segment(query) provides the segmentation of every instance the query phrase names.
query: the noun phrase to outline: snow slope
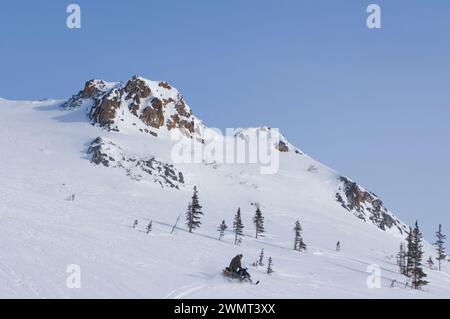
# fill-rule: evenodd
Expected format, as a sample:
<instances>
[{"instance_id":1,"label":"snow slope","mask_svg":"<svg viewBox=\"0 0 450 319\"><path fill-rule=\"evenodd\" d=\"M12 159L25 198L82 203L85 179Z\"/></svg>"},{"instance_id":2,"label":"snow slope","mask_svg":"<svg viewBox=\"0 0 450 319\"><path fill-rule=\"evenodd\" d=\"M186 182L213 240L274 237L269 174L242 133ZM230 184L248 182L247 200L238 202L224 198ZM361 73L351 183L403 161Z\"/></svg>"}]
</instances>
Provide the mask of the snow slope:
<instances>
[{"instance_id":1,"label":"snow slope","mask_svg":"<svg viewBox=\"0 0 450 319\"><path fill-rule=\"evenodd\" d=\"M0 297L9 298L303 298L450 298L450 280L448 263L444 263L444 272L427 270L431 283L421 292L404 288L405 278L398 274L395 258L402 236L395 228L384 231L372 223L364 221L342 207L335 197L340 175L299 151L280 153L280 171L275 175L261 175L256 164L179 164L175 167L184 174L184 185L178 188L162 187L151 178L133 179L122 168L93 164L87 151L92 142L99 136L115 143L132 158L154 157L168 163L173 143L166 136L155 137L127 129L118 132L91 125L84 106L61 109L62 101L20 102L0 100L0 244ZM183 216L195 184L198 188L205 215L200 229L193 234L187 233L182 218L174 233L170 234L172 226L179 215ZM257 287L228 281L221 276L221 269L238 253L243 253L251 275L262 282ZM241 246L233 246L233 235L229 230L223 241L218 241L216 228L223 218L230 227L238 206L242 212L246 235ZM255 208L251 203L258 203L265 217L266 237L255 240L252 219ZM308 252L292 251L293 227L297 218L301 221ZM275 273L269 276L264 273L265 269L252 267L262 248L273 260ZM67 267L73 264L81 266L81 289L67 288ZM368 288L368 265L381 266L381 288ZM153 220L153 232L147 236L144 228ZM426 257L435 253L426 243ZM339 240L343 249L335 252L335 243ZM131 225L136 218L140 223L135 230ZM309 172L311 165L318 167L317 172ZM397 280L396 287L390 288L392 280ZM75 193L75 201L66 200Z\"/></svg>"}]
</instances>

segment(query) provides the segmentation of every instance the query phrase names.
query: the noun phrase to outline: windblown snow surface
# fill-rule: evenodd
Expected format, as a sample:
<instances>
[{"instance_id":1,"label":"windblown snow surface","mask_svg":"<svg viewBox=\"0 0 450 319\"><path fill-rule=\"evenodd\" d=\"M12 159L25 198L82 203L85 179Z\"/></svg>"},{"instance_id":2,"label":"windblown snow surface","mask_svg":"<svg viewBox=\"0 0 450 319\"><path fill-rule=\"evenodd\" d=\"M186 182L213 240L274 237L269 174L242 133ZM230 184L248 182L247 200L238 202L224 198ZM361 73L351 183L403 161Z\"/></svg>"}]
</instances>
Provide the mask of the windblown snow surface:
<instances>
[{"instance_id":1,"label":"windblown snow surface","mask_svg":"<svg viewBox=\"0 0 450 319\"><path fill-rule=\"evenodd\" d=\"M166 138L128 132L108 132L88 123L84 109L61 110L61 101L51 100L36 102L0 100L0 297L7 298L444 298L450 297L450 278L446 261L442 272L427 269L429 285L419 292L404 287L406 278L398 274L395 257L401 240L400 234L384 231L346 211L335 199L338 174L307 156L292 152L280 153L280 171L274 175L260 175L258 166L239 164L228 165L184 164L176 167L184 173L185 186L178 189L164 188L148 179L137 181L129 177L122 169L94 165L86 153L91 142L99 136L113 141L132 154L168 160L173 143ZM258 286L230 282L221 275L221 271L237 253L242 253L253 279L262 281ZM198 188L204 215L201 228L191 235L184 226L184 214L195 184ZM228 230L223 241L218 241L217 227L224 218L230 227L238 206L242 209L245 237L240 246L234 246L232 230ZM258 203L265 217L266 237L255 240L252 219L255 209L250 203ZM293 226L297 218L301 222L308 252L293 251ZM81 268L81 287L73 289L67 287L67 267L74 264ZM263 247L267 258L272 256L274 273L267 276L264 267L251 267ZM381 288L371 288L367 285L369 264L381 266ZM425 259L436 254L427 242ZM173 235L170 230L181 213L181 219ZM153 231L147 235L145 228L152 219ZM319 167L317 172L308 172L311 163ZM339 239L342 249L339 253L335 251L335 244ZM140 223L134 230L132 224L136 218ZM75 193L75 201L66 200ZM397 281L394 288L390 287L393 280Z\"/></svg>"}]
</instances>

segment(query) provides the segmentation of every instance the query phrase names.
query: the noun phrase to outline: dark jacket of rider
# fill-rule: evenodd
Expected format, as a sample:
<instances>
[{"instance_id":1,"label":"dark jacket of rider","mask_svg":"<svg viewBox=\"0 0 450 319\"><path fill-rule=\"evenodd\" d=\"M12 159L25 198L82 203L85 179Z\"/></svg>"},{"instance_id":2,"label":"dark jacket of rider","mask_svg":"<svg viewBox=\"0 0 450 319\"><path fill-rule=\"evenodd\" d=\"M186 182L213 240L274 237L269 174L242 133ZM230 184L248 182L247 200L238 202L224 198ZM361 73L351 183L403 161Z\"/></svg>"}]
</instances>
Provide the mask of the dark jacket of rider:
<instances>
[{"instance_id":1,"label":"dark jacket of rider","mask_svg":"<svg viewBox=\"0 0 450 319\"><path fill-rule=\"evenodd\" d=\"M229 267L230 268L235 272L237 272L242 268L241 264L241 260L243 256L242 254L235 256L231 261Z\"/></svg>"}]
</instances>

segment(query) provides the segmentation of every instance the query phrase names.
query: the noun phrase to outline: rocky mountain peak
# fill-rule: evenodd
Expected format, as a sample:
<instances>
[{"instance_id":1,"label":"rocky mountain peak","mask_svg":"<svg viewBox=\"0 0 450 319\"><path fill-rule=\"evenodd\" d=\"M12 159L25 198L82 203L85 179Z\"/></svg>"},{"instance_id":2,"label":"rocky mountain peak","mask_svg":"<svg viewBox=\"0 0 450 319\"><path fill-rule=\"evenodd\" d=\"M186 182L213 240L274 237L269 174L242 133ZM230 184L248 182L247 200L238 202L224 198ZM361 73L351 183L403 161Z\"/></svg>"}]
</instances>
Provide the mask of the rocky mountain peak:
<instances>
[{"instance_id":1,"label":"rocky mountain peak","mask_svg":"<svg viewBox=\"0 0 450 319\"><path fill-rule=\"evenodd\" d=\"M155 136L178 128L188 137L201 139L203 124L193 114L180 92L167 82L161 81L151 81L139 76L134 76L126 82L107 82L103 80L91 80L85 83L84 89L73 96L61 106L65 109L71 109L84 106L92 124L108 130L118 131L130 129Z\"/></svg>"}]
</instances>

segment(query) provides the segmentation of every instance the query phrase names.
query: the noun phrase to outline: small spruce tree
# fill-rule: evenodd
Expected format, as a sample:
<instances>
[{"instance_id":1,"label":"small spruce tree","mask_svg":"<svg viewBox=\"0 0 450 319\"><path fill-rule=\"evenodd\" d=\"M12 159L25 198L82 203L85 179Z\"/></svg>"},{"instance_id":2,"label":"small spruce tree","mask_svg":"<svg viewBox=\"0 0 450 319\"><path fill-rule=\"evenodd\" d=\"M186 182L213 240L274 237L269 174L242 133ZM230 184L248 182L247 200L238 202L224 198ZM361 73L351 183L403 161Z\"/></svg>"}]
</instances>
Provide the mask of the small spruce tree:
<instances>
[{"instance_id":1,"label":"small spruce tree","mask_svg":"<svg viewBox=\"0 0 450 319\"><path fill-rule=\"evenodd\" d=\"M192 208L192 204L190 203L189 202L186 212L186 224L188 228L189 232L192 232L193 218Z\"/></svg>"},{"instance_id":2,"label":"small spruce tree","mask_svg":"<svg viewBox=\"0 0 450 319\"><path fill-rule=\"evenodd\" d=\"M433 270L434 269L434 265L433 258L430 256L428 260L427 259L427 263L430 270L431 269Z\"/></svg>"},{"instance_id":3,"label":"small spruce tree","mask_svg":"<svg viewBox=\"0 0 450 319\"><path fill-rule=\"evenodd\" d=\"M151 220L147 227L147 234L149 234L152 230L152 222Z\"/></svg>"},{"instance_id":4,"label":"small spruce tree","mask_svg":"<svg viewBox=\"0 0 450 319\"><path fill-rule=\"evenodd\" d=\"M258 236L264 236L265 229L264 228L264 218L262 215L261 210L257 207L253 221L255 225L256 230L256 234L255 236L257 240L258 238Z\"/></svg>"},{"instance_id":5,"label":"small spruce tree","mask_svg":"<svg viewBox=\"0 0 450 319\"><path fill-rule=\"evenodd\" d=\"M272 259L270 256L268 260L267 274L269 274L269 275L274 272L273 267L272 269L273 263Z\"/></svg>"},{"instance_id":6,"label":"small spruce tree","mask_svg":"<svg viewBox=\"0 0 450 319\"><path fill-rule=\"evenodd\" d=\"M404 243L403 242L400 244L400 248L399 251L397 255L397 265L399 266L399 270L401 274L406 275L406 252Z\"/></svg>"},{"instance_id":7,"label":"small spruce tree","mask_svg":"<svg viewBox=\"0 0 450 319\"><path fill-rule=\"evenodd\" d=\"M423 249L422 242L423 238L419 228L418 222L416 221L415 227L413 231L412 240L412 246L413 250L411 254L412 262L411 281L413 289L420 289L429 283L424 279L428 276L424 272L422 268Z\"/></svg>"},{"instance_id":8,"label":"small spruce tree","mask_svg":"<svg viewBox=\"0 0 450 319\"><path fill-rule=\"evenodd\" d=\"M233 224L233 228L235 235L235 245L239 245L241 242L241 236L243 236L243 230L244 226L242 222L240 207L238 210L235 216Z\"/></svg>"},{"instance_id":9,"label":"small spruce tree","mask_svg":"<svg viewBox=\"0 0 450 319\"><path fill-rule=\"evenodd\" d=\"M192 233L195 229L200 227L201 223L200 219L203 214L202 209L202 207L199 202L198 191L196 185L194 188L194 193L192 197L192 200L188 207L186 214L186 223L188 227L189 232Z\"/></svg>"},{"instance_id":10,"label":"small spruce tree","mask_svg":"<svg viewBox=\"0 0 450 319\"><path fill-rule=\"evenodd\" d=\"M133 228L136 228L138 225L138 220L135 220L133 224Z\"/></svg>"},{"instance_id":11,"label":"small spruce tree","mask_svg":"<svg viewBox=\"0 0 450 319\"><path fill-rule=\"evenodd\" d=\"M225 222L225 220L223 220L219 226L218 228L219 234L219 240L221 240L223 238L224 234L225 231L228 227Z\"/></svg>"},{"instance_id":12,"label":"small spruce tree","mask_svg":"<svg viewBox=\"0 0 450 319\"><path fill-rule=\"evenodd\" d=\"M441 261L445 259L446 257L446 253L444 245L445 244L446 234L445 236L442 232L442 226L440 223L439 228L437 233L436 231L436 240L435 245L438 256L437 258L438 262L438 270L441 271Z\"/></svg>"},{"instance_id":13,"label":"small spruce tree","mask_svg":"<svg viewBox=\"0 0 450 319\"><path fill-rule=\"evenodd\" d=\"M264 256L264 248L262 248L259 256L258 265L262 267L263 266L264 266L263 262Z\"/></svg>"},{"instance_id":14,"label":"small spruce tree","mask_svg":"<svg viewBox=\"0 0 450 319\"><path fill-rule=\"evenodd\" d=\"M300 222L297 220L295 224L294 231L295 235L294 242L294 250L301 251L306 250L307 246L304 242L301 234L302 230L302 228Z\"/></svg>"},{"instance_id":15,"label":"small spruce tree","mask_svg":"<svg viewBox=\"0 0 450 319\"><path fill-rule=\"evenodd\" d=\"M405 274L406 276L410 277L412 273L413 269L413 258L415 253L414 251L415 249L413 241L413 229L410 227L407 238L406 249L406 255Z\"/></svg>"}]
</instances>

